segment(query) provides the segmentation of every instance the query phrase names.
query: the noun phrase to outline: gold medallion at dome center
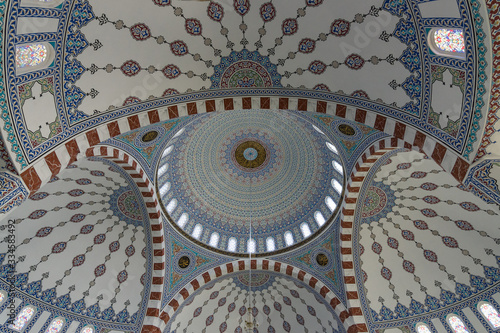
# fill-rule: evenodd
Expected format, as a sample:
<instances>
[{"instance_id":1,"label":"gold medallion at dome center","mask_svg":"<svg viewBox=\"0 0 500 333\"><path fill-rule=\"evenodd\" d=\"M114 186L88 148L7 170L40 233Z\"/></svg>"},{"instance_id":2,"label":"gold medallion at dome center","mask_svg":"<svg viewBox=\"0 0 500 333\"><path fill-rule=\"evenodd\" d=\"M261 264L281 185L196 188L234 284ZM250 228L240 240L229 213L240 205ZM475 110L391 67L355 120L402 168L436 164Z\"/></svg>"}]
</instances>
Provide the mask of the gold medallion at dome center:
<instances>
[{"instance_id":1,"label":"gold medallion at dome center","mask_svg":"<svg viewBox=\"0 0 500 333\"><path fill-rule=\"evenodd\" d=\"M245 141L238 146L235 151L235 159L238 164L243 167L251 169L256 168L260 166L265 162L266 158L266 151L263 145L255 141ZM249 148L253 148L257 152L257 156L251 160L246 158L244 152Z\"/></svg>"}]
</instances>

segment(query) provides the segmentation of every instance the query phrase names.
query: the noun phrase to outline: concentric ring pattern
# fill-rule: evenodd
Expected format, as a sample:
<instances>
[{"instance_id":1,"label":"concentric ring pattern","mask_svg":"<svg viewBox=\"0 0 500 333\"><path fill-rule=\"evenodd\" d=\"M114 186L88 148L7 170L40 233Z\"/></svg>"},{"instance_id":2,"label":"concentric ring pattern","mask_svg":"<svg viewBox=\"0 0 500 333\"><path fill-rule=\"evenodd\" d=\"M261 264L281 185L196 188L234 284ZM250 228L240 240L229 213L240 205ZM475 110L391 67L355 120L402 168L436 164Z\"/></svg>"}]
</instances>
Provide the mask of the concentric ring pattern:
<instances>
[{"instance_id":1,"label":"concentric ring pattern","mask_svg":"<svg viewBox=\"0 0 500 333\"><path fill-rule=\"evenodd\" d=\"M165 212L178 227L192 239L216 249L238 254L274 252L296 244L317 234L336 211L343 189L343 172L340 159L335 148L321 132L317 131L305 117L294 111L242 110L208 114L198 117L184 127L182 132L168 142L158 168L158 190Z\"/></svg>"}]
</instances>

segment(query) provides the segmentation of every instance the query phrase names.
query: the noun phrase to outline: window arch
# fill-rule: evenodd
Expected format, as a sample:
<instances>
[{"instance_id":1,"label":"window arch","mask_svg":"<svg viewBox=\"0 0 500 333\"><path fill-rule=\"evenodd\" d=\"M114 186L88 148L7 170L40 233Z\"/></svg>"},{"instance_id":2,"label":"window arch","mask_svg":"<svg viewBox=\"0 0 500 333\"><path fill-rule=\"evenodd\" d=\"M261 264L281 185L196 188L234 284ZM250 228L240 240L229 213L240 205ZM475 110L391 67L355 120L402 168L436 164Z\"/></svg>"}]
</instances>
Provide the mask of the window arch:
<instances>
[{"instance_id":1,"label":"window arch","mask_svg":"<svg viewBox=\"0 0 500 333\"><path fill-rule=\"evenodd\" d=\"M55 57L55 52L53 46L47 42L41 43L34 43L18 45L16 47L15 59L16 69L16 73L19 74L40 70L49 67L52 63Z\"/></svg>"},{"instance_id":2,"label":"window arch","mask_svg":"<svg viewBox=\"0 0 500 333\"><path fill-rule=\"evenodd\" d=\"M187 213L183 213L178 220L177 223L180 226L178 227L184 228L189 219L189 215Z\"/></svg>"},{"instance_id":3,"label":"window arch","mask_svg":"<svg viewBox=\"0 0 500 333\"><path fill-rule=\"evenodd\" d=\"M273 237L268 237L266 240L266 248L268 252L270 252L275 251L276 247L275 246L275 241Z\"/></svg>"},{"instance_id":4,"label":"window arch","mask_svg":"<svg viewBox=\"0 0 500 333\"><path fill-rule=\"evenodd\" d=\"M446 320L448 324L452 329L454 333L470 333L466 326L460 317L455 314L449 314L446 318Z\"/></svg>"},{"instance_id":5,"label":"window arch","mask_svg":"<svg viewBox=\"0 0 500 333\"><path fill-rule=\"evenodd\" d=\"M166 182L160 189L160 196L163 197L170 189L171 184L170 182Z\"/></svg>"},{"instance_id":6,"label":"window arch","mask_svg":"<svg viewBox=\"0 0 500 333\"><path fill-rule=\"evenodd\" d=\"M463 29L447 28L434 28L429 30L428 36L428 40L431 50L438 55L461 58L465 58L465 44L463 32Z\"/></svg>"},{"instance_id":7,"label":"window arch","mask_svg":"<svg viewBox=\"0 0 500 333\"><path fill-rule=\"evenodd\" d=\"M500 328L500 316L498 312L490 303L483 301L478 303L477 307L482 316L486 319L491 326L495 330Z\"/></svg>"},{"instance_id":8,"label":"window arch","mask_svg":"<svg viewBox=\"0 0 500 333\"><path fill-rule=\"evenodd\" d=\"M58 6L65 1L63 0L22 0L21 2L21 6L32 7L37 7L54 8Z\"/></svg>"},{"instance_id":9,"label":"window arch","mask_svg":"<svg viewBox=\"0 0 500 333\"><path fill-rule=\"evenodd\" d=\"M230 252L236 252L237 242L236 238L232 237L230 239L229 237L227 249Z\"/></svg>"},{"instance_id":10,"label":"window arch","mask_svg":"<svg viewBox=\"0 0 500 333\"><path fill-rule=\"evenodd\" d=\"M209 245L213 247L217 247L219 242L219 238L220 238L218 233L217 232L213 232L211 235L209 243Z\"/></svg>"},{"instance_id":11,"label":"window arch","mask_svg":"<svg viewBox=\"0 0 500 333\"><path fill-rule=\"evenodd\" d=\"M331 184L332 186L339 195L342 193L342 186L336 179L332 179Z\"/></svg>"},{"instance_id":12,"label":"window arch","mask_svg":"<svg viewBox=\"0 0 500 333\"><path fill-rule=\"evenodd\" d=\"M417 332L418 333L432 333L431 329L430 328L426 323L420 322L416 324L415 328Z\"/></svg>"},{"instance_id":13,"label":"window arch","mask_svg":"<svg viewBox=\"0 0 500 333\"><path fill-rule=\"evenodd\" d=\"M81 333L95 333L94 327L87 325L89 326L85 326L80 332Z\"/></svg>"},{"instance_id":14,"label":"window arch","mask_svg":"<svg viewBox=\"0 0 500 333\"><path fill-rule=\"evenodd\" d=\"M300 227L303 237L306 238L310 236L311 235L311 231L308 224L304 222L304 223L301 224Z\"/></svg>"},{"instance_id":15,"label":"window arch","mask_svg":"<svg viewBox=\"0 0 500 333\"><path fill-rule=\"evenodd\" d=\"M337 205L333 199L329 196L328 195L325 199L325 202L331 212L333 213L337 207Z\"/></svg>"},{"instance_id":16,"label":"window arch","mask_svg":"<svg viewBox=\"0 0 500 333\"><path fill-rule=\"evenodd\" d=\"M58 317L54 319L48 327L45 333L59 333L62 329L64 326L66 322L64 318L60 317Z\"/></svg>"},{"instance_id":17,"label":"window arch","mask_svg":"<svg viewBox=\"0 0 500 333\"><path fill-rule=\"evenodd\" d=\"M177 201L175 198L171 200L168 204L166 208L167 212L167 213L171 215L173 213L177 206Z\"/></svg>"},{"instance_id":18,"label":"window arch","mask_svg":"<svg viewBox=\"0 0 500 333\"><path fill-rule=\"evenodd\" d=\"M167 162L166 164L165 164L158 169L158 175L159 179L161 177L167 172L169 165Z\"/></svg>"},{"instance_id":19,"label":"window arch","mask_svg":"<svg viewBox=\"0 0 500 333\"><path fill-rule=\"evenodd\" d=\"M338 162L336 161L332 161L332 164L335 170L337 170L342 176L343 174L343 169L342 165Z\"/></svg>"},{"instance_id":20,"label":"window arch","mask_svg":"<svg viewBox=\"0 0 500 333\"><path fill-rule=\"evenodd\" d=\"M256 251L256 241L252 238L250 238L247 242L247 252L250 253L255 253Z\"/></svg>"},{"instance_id":21,"label":"window arch","mask_svg":"<svg viewBox=\"0 0 500 333\"><path fill-rule=\"evenodd\" d=\"M32 306L30 305L25 307L24 307L19 313L13 323L9 325L9 329L10 328L16 331L21 332L29 322L32 318L35 313L36 313L36 309Z\"/></svg>"},{"instance_id":22,"label":"window arch","mask_svg":"<svg viewBox=\"0 0 500 333\"><path fill-rule=\"evenodd\" d=\"M324 225L326 222L326 221L323 215L320 211L316 211L314 214L314 217L316 222L320 227Z\"/></svg>"},{"instance_id":23,"label":"window arch","mask_svg":"<svg viewBox=\"0 0 500 333\"><path fill-rule=\"evenodd\" d=\"M192 234L192 235L195 239L199 239L201 236L203 229L203 227L199 224L197 224L194 228Z\"/></svg>"}]
</instances>

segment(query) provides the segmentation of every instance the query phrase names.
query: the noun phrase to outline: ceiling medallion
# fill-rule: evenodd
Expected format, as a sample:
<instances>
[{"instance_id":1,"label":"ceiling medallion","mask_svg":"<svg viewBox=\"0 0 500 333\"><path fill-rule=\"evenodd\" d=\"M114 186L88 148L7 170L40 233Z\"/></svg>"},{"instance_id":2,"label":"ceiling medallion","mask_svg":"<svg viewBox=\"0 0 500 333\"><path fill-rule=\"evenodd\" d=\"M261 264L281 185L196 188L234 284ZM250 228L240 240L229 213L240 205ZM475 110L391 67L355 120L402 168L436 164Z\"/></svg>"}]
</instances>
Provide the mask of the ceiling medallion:
<instances>
[{"instance_id":1,"label":"ceiling medallion","mask_svg":"<svg viewBox=\"0 0 500 333\"><path fill-rule=\"evenodd\" d=\"M247 140L249 141L244 141L235 148L234 157L237 163L242 167L248 169L254 169L259 167L265 163L268 160L266 150L262 144L256 141L252 140Z\"/></svg>"},{"instance_id":2,"label":"ceiling medallion","mask_svg":"<svg viewBox=\"0 0 500 333\"><path fill-rule=\"evenodd\" d=\"M178 264L181 269L184 269L188 267L190 263L190 258L187 256L183 256L178 260Z\"/></svg>"},{"instance_id":3,"label":"ceiling medallion","mask_svg":"<svg viewBox=\"0 0 500 333\"><path fill-rule=\"evenodd\" d=\"M210 89L225 88L248 88L255 87L259 88L270 87L282 87L281 82L281 76L277 71L277 66L271 62L267 56L263 56L257 51L251 52L244 48L243 50L238 52L232 51L230 55L226 57L222 57L220 64L214 67L214 73L210 78L212 84Z\"/></svg>"},{"instance_id":4,"label":"ceiling medallion","mask_svg":"<svg viewBox=\"0 0 500 333\"><path fill-rule=\"evenodd\" d=\"M353 127L349 125L345 124L341 124L338 126L338 130L342 133L349 136L353 136L356 133Z\"/></svg>"},{"instance_id":5,"label":"ceiling medallion","mask_svg":"<svg viewBox=\"0 0 500 333\"><path fill-rule=\"evenodd\" d=\"M142 141L146 143L155 140L158 136L159 133L156 131L150 131L146 133L141 137Z\"/></svg>"},{"instance_id":6,"label":"ceiling medallion","mask_svg":"<svg viewBox=\"0 0 500 333\"><path fill-rule=\"evenodd\" d=\"M316 261L320 266L324 266L328 265L328 257L323 253L319 253L316 257Z\"/></svg>"},{"instance_id":7,"label":"ceiling medallion","mask_svg":"<svg viewBox=\"0 0 500 333\"><path fill-rule=\"evenodd\" d=\"M174 227L195 243L229 255L240 256L262 256L291 249L316 237L328 226L341 205L344 181L339 153L323 134L315 130L308 118L300 113L286 110L252 110L208 113L195 118L183 126L183 131L165 143L164 152L157 169L157 192L165 215Z\"/></svg>"}]
</instances>

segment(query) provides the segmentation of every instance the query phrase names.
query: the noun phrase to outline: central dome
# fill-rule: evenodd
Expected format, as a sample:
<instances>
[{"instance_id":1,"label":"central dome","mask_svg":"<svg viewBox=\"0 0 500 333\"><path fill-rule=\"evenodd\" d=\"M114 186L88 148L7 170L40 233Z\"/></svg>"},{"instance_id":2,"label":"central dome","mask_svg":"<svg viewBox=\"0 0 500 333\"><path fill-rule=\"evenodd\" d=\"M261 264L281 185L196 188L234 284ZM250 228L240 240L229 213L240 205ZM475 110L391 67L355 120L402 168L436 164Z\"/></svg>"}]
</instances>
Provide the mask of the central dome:
<instances>
[{"instance_id":1,"label":"central dome","mask_svg":"<svg viewBox=\"0 0 500 333\"><path fill-rule=\"evenodd\" d=\"M324 134L299 113L290 111L250 110L204 114L190 122L168 142L158 167L158 185L160 200L169 219L178 229L193 241L234 255L261 254L283 250L311 238L322 230L335 212L341 197L343 186L343 170L336 149Z\"/></svg>"}]
</instances>

